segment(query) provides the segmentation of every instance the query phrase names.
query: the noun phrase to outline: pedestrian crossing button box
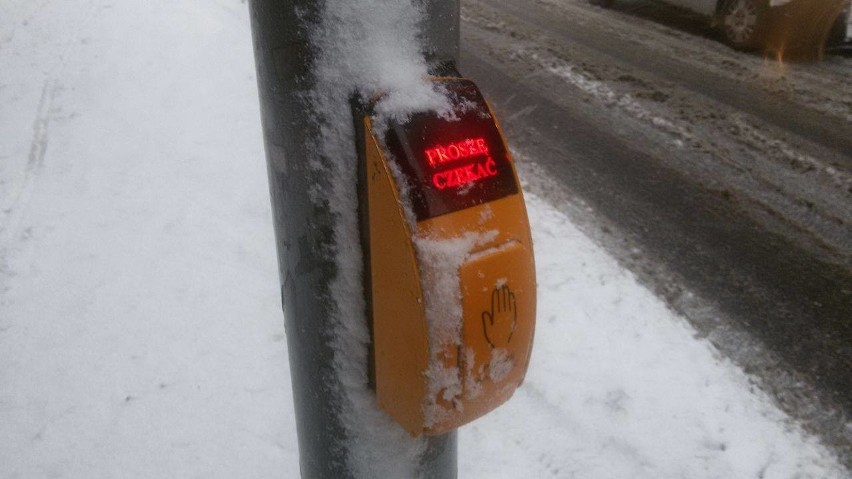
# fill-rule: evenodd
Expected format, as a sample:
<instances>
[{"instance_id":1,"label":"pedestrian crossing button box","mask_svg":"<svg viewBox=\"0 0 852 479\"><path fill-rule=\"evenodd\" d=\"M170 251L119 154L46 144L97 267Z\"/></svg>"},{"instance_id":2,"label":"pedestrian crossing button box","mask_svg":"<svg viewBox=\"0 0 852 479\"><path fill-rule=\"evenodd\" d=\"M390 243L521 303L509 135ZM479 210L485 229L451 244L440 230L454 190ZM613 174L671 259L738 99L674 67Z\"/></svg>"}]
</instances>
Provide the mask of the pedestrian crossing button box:
<instances>
[{"instance_id":1,"label":"pedestrian crossing button box","mask_svg":"<svg viewBox=\"0 0 852 479\"><path fill-rule=\"evenodd\" d=\"M369 112L363 115L361 202L368 304L372 336L371 376L380 406L412 435L445 433L477 418L508 400L523 380L529 362L535 321L536 297L532 243L524 200L512 158L493 113L473 81L459 78L437 78L432 80L453 102L453 113L440 115L431 111L415 113L404 121L384 121Z\"/></svg>"}]
</instances>

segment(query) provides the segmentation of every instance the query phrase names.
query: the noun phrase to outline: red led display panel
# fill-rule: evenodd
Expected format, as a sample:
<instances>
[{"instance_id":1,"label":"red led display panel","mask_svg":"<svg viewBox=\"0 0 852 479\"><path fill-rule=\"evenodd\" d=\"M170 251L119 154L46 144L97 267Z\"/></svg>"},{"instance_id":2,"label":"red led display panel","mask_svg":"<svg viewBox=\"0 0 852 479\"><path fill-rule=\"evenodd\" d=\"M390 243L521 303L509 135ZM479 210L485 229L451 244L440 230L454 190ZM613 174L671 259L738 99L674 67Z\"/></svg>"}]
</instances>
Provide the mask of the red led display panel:
<instances>
[{"instance_id":1,"label":"red led display panel","mask_svg":"<svg viewBox=\"0 0 852 479\"><path fill-rule=\"evenodd\" d=\"M478 88L470 80L452 79L443 82L455 106L455 119L443 119L433 112L416 113L405 123L392 123L385 136L384 142L392 161L397 164L407 184L416 218L420 221L492 201L519 192L502 138Z\"/></svg>"}]
</instances>

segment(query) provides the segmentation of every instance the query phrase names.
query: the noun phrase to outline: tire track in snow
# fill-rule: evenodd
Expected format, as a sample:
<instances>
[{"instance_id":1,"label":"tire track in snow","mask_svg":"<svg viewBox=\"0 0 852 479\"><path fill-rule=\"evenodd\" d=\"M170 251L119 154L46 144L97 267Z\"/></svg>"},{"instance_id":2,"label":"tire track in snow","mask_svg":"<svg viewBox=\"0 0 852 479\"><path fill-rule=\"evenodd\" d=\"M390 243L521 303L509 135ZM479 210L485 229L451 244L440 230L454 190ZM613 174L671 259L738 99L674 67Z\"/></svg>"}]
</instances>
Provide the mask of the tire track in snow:
<instances>
[{"instance_id":1,"label":"tire track in snow","mask_svg":"<svg viewBox=\"0 0 852 479\"><path fill-rule=\"evenodd\" d=\"M686 95L678 88L632 72L602 64L569 46L562 48L553 43L539 42L538 37L517 27L503 23L496 13L477 11L478 16L463 17L464 21L491 46L493 53L526 72L526 82L538 77L552 85L558 81L577 90L590 104L605 106L606 114L631 120L630 124L656 138L656 145L671 145L656 153L662 158L675 157L668 164L712 185L727 183L727 194L748 205L757 220L772 230L802 237L810 250L836 264L846 264L850 261L847 249L849 207L847 201L850 177L845 164L849 157L815 144L796 145L801 140L767 124L763 133L749 134L756 128L743 128L738 119L761 126L761 119L749 111L742 111L707 102L706 97Z\"/></svg>"},{"instance_id":2,"label":"tire track in snow","mask_svg":"<svg viewBox=\"0 0 852 479\"><path fill-rule=\"evenodd\" d=\"M45 77L32 128L32 136L26 164L18 179L11 182L11 192L6 195L0 195L0 275L7 270L6 255L9 248L18 237L20 226L26 207L30 200L39 174L44 165L49 139L49 127L55 113L54 104L62 86L59 80L67 66L73 50L80 47L80 32L87 32L94 17L93 13L96 7L96 1L88 1L84 7L75 10L78 14L76 18L67 20L75 25L72 34L59 40L54 47L55 54L49 68L44 70ZM28 25L38 20L39 15L51 16L43 10L53 2L47 0L35 7L31 13L26 16L24 23ZM7 40L14 47L13 37L9 36Z\"/></svg>"},{"instance_id":3,"label":"tire track in snow","mask_svg":"<svg viewBox=\"0 0 852 479\"><path fill-rule=\"evenodd\" d=\"M735 139L757 151L771 147L776 154L770 157L781 165L773 174L753 170L754 166L752 160L742 161L738 156L716 153L724 150L721 146L710 148L716 161L738 175L740 181L746 184L747 199L771 218L785 218L784 225L806 235L813 229L821 232L821 236L810 239L815 247L829 250L836 249L846 241L847 228L839 227L845 223L843 206L818 201L807 196L801 197L798 183L790 184L788 172L790 165L801 165L827 178L835 187L847 191L852 184L852 180L847 172L804 152L799 152L786 141L759 132L757 128L749 126L742 112L731 112L729 129L735 127L739 133ZM676 118L674 112L654 111L642 104L638 97L630 93L620 93L582 67L535 48L520 45L512 54L524 58L538 66L537 72L528 77L549 73L559 78L601 104L617 110L665 136L679 150L695 144L715 144L716 138L698 136L691 131L693 124ZM534 105L513 113L508 120L528 114L534 110ZM797 211L797 215L778 215L779 205L785 205L787 211Z\"/></svg>"},{"instance_id":4,"label":"tire track in snow","mask_svg":"<svg viewBox=\"0 0 852 479\"><path fill-rule=\"evenodd\" d=\"M673 42L654 34L647 28L629 28L627 23L614 29L622 20L606 12L590 12L584 1L561 3L558 8L545 8L540 4L531 5L520 2L498 2L494 0L477 1L477 15L483 15L483 10L490 9L512 19L512 23L521 29L534 31L537 39L551 38L564 45L576 45L596 51L598 55L629 69L654 75L661 80L688 87L692 92L733 108L750 111L761 119L806 140L827 145L840 154L849 150L852 144L848 134L848 124L841 122L826 122L826 114L846 119L849 112L831 95L823 95L824 88L811 89L807 83L796 83L797 89L802 89L801 98L780 98L777 92L749 84L749 77L760 62L748 56L742 69L737 69L732 59L743 60L725 49L723 54L702 47L696 50L692 42ZM711 70L696 67L695 58L699 58L701 62L719 66ZM791 102L796 104L796 116L789 115ZM504 26L498 21L491 27L500 31ZM844 82L845 75L838 75L835 83ZM735 76L727 70L743 70ZM582 21L576 18L583 11Z\"/></svg>"},{"instance_id":5,"label":"tire track in snow","mask_svg":"<svg viewBox=\"0 0 852 479\"><path fill-rule=\"evenodd\" d=\"M0 252L4 252L15 238L25 209L31 198L36 178L43 167L49 141L49 128L53 106L60 85L52 79L44 82L41 94L32 128L32 137L26 165L20 180L8 198L4 199L2 210L3 220L0 224Z\"/></svg>"}]
</instances>

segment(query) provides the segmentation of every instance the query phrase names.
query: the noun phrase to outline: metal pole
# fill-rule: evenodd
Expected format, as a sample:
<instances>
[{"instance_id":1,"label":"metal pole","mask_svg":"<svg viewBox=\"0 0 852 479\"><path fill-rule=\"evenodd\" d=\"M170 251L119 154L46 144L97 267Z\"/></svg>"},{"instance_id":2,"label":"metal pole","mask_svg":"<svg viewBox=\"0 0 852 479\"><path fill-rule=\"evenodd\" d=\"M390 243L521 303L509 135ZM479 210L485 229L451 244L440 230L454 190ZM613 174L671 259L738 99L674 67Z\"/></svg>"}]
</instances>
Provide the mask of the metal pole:
<instances>
[{"instance_id":1,"label":"metal pole","mask_svg":"<svg viewBox=\"0 0 852 479\"><path fill-rule=\"evenodd\" d=\"M435 64L455 68L459 57L460 22L460 4L458 0L423 0L424 14L424 21L421 27L422 35L422 42L427 60Z\"/></svg>"},{"instance_id":2,"label":"metal pole","mask_svg":"<svg viewBox=\"0 0 852 479\"><path fill-rule=\"evenodd\" d=\"M313 59L309 39L309 27L318 22L323 2L318 0L249 0L262 120L279 265L300 455L300 469L303 478L349 478L355 476L347 467L347 438L340 412L342 385L335 372L329 337L333 325L330 284L336 273L334 260L326 253L333 250L332 217L328 207L312 203L309 190L312 185L321 185L326 181L309 167L307 146L319 137L310 119L314 116L305 95L313 86L311 67ZM429 0L424 4L430 19L424 26L424 53L431 61L453 65L458 55L458 1ZM456 434L428 438L426 452L421 459L418 469L423 478L447 479L457 477ZM348 110L349 105L343 103L339 108Z\"/></svg>"},{"instance_id":3,"label":"metal pole","mask_svg":"<svg viewBox=\"0 0 852 479\"><path fill-rule=\"evenodd\" d=\"M330 330L329 285L335 274L334 260L322 252L333 243L332 220L329 209L310 202L309 186L323 181L308 165L307 139L316 137L317 133L307 119L311 117L310 106L301 94L311 89L311 57L307 25L316 22L320 4L314 0L251 0L250 7L263 131L279 264L279 274L287 337L300 452L300 469L303 477L350 477L346 469L343 426L337 414L340 402L340 383L336 381L332 362L333 352L327 339Z\"/></svg>"}]
</instances>

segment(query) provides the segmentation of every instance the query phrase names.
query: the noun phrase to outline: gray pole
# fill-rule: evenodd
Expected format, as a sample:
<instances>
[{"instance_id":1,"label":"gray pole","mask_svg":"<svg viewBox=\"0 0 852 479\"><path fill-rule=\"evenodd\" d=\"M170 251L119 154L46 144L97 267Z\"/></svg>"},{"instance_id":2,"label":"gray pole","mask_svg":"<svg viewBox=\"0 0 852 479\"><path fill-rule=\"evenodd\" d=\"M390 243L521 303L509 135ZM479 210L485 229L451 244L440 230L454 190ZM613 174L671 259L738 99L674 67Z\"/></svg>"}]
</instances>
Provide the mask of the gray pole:
<instances>
[{"instance_id":1,"label":"gray pole","mask_svg":"<svg viewBox=\"0 0 852 479\"><path fill-rule=\"evenodd\" d=\"M314 116L304 94L314 86L311 72L312 58L308 28L317 22L323 4L317 0L249 0L263 130L279 264L279 268L300 453L300 469L303 478L351 478L354 473L347 468L347 439L340 412L342 384L335 373L329 337L332 327L330 284L335 275L335 262L327 253L334 242L331 213L327 207L310 202L309 187L325 182L308 164L307 146L319 135L309 120ZM432 62L454 65L458 55L458 1L428 0L425 4L429 19L424 26L425 53ZM455 432L428 439L427 450L420 462L419 470L424 478L446 479L457 477L457 444ZM347 110L350 105L344 104L339 107Z\"/></svg>"},{"instance_id":2,"label":"gray pole","mask_svg":"<svg viewBox=\"0 0 852 479\"><path fill-rule=\"evenodd\" d=\"M424 23L421 28L426 58L431 62L455 67L459 57L460 21L460 5L458 0L423 0L425 15Z\"/></svg>"}]
</instances>

